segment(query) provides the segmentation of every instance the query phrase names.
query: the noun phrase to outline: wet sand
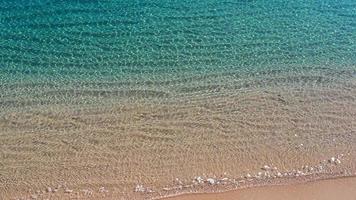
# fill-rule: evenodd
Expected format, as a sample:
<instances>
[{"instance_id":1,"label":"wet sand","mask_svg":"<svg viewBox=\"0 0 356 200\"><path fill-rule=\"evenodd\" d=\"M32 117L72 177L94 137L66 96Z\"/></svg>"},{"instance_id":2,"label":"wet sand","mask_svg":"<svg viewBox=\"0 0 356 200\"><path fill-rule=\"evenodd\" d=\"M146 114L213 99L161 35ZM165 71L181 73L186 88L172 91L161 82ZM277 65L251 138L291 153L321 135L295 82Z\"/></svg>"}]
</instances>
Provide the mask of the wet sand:
<instances>
[{"instance_id":1,"label":"wet sand","mask_svg":"<svg viewBox=\"0 0 356 200\"><path fill-rule=\"evenodd\" d=\"M356 200L356 177L349 177L347 178L340 178L324 180L317 181L299 184L287 185L270 186L249 188L238 190L220 193L206 194L196 194L184 195L168 198L165 200L237 200L287 200L334 200L338 199L347 200Z\"/></svg>"}]
</instances>

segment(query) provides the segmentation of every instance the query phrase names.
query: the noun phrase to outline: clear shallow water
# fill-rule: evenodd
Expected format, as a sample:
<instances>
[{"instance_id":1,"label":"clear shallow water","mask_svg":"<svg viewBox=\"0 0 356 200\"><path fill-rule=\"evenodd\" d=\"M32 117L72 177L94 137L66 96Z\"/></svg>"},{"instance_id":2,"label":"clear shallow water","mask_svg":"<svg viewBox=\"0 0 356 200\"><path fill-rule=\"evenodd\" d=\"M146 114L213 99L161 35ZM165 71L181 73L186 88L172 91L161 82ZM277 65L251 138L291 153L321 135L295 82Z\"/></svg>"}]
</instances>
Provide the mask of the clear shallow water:
<instances>
[{"instance_id":1,"label":"clear shallow water","mask_svg":"<svg viewBox=\"0 0 356 200\"><path fill-rule=\"evenodd\" d=\"M75 187L81 188L87 181L81 177L89 177L92 181L89 185L105 184L131 192L134 184L141 183L161 188L174 180L175 176L187 179L204 173L221 174L227 171L234 177L240 176L247 171L257 169L273 159L282 168L292 168L301 163L309 165L336 154L355 151L354 121L356 114L355 86L356 70L356 3L352 0L330 1L213 1L65 1L15 1L0 1L0 89L1 125L4 137L1 141L4 158L0 178L9 182L0 186L11 192L11 185L22 184L22 188L28 187L23 180L38 177L37 187L54 184L59 180L71 182ZM13 162L18 166L14 178L9 176ZM28 173L30 167L40 167L42 173ZM112 171L109 175L103 172L104 162ZM68 167L63 164L70 161L78 163ZM50 167L40 163L50 161L54 164Z\"/></svg>"},{"instance_id":2,"label":"clear shallow water","mask_svg":"<svg viewBox=\"0 0 356 200\"><path fill-rule=\"evenodd\" d=\"M203 76L210 73L229 72L237 76L262 71L273 74L279 72L297 71L301 73L321 66L332 71L345 66L355 65L356 43L355 4L352 0L312 2L299 0L291 2L281 1L205 1L201 2L189 1L45 1L21 1L1 2L1 74L2 90L7 90L11 84L25 82L31 84L57 84L61 86L70 82L77 87L79 81L80 88L85 83L94 88L99 86L95 83L116 82L129 82L137 85L144 80L151 81L152 90L161 90L164 85L160 82L193 75ZM173 84L179 87L181 82Z\"/></svg>"}]
</instances>

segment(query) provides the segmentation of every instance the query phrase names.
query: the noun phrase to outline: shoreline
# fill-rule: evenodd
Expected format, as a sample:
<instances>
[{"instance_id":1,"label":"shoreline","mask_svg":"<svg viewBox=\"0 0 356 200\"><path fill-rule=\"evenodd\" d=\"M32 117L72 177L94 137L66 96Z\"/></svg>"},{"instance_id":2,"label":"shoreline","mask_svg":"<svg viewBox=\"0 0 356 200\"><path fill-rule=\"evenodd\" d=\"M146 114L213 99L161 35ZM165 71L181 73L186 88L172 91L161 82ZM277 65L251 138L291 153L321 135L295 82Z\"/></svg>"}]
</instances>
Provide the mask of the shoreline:
<instances>
[{"instance_id":1,"label":"shoreline","mask_svg":"<svg viewBox=\"0 0 356 200\"><path fill-rule=\"evenodd\" d=\"M330 174L321 174L302 177L292 177L281 180L277 180L277 182L272 182L269 180L263 180L258 184L252 183L249 185L241 186L237 188L226 190L214 191L212 190L204 192L190 192L168 195L170 196L145 196L148 194L142 194L131 196L122 196L119 191L114 188L108 188L102 187L96 188L80 189L68 188L64 185L60 186L57 188L46 188L46 190L39 193L29 193L14 197L10 197L7 199L96 199L108 200L121 199L130 199L137 200L141 199L160 200L229 200L233 200L237 199L242 200L277 200L281 199L300 200L304 199L323 200L329 200L322 195L322 192L326 190L341 195L344 193L351 197L356 197L356 173L351 173L347 174L341 173L332 173ZM294 194L305 195L298 198L296 198ZM341 198L347 200L355 200L355 198ZM314 197L309 195L314 195L319 194ZM330 198L330 200L334 200L336 198Z\"/></svg>"},{"instance_id":2,"label":"shoreline","mask_svg":"<svg viewBox=\"0 0 356 200\"><path fill-rule=\"evenodd\" d=\"M341 198L346 199L354 200L356 196L356 173L355 175L345 176L330 175L332 177L320 178L290 183L257 185L234 189L226 191L216 192L189 193L174 195L168 197L156 198L162 200L214 200L212 199L230 200L238 198L243 200L251 199L258 200L256 199L270 200L283 199L287 198L292 200L297 199L313 198L314 200L335 199L336 196L345 195ZM326 198L330 194L334 194ZM326 194L322 195L323 191ZM328 192L324 191L328 189ZM298 195L294 194L298 193Z\"/></svg>"},{"instance_id":3,"label":"shoreline","mask_svg":"<svg viewBox=\"0 0 356 200\"><path fill-rule=\"evenodd\" d=\"M313 182L340 178L355 177L356 173L351 169L344 166L340 166L341 161L339 160L340 156L337 156L337 160L334 156L328 160L322 160L319 164L312 166L304 166L288 171L281 171L277 168L266 165L260 169L263 170L255 173L256 174L248 174L239 178L232 178L222 177L218 178L206 177L195 177L187 186L187 182L183 182L177 178L175 181L176 184L170 188L163 188L163 190L158 191L141 185L137 185L135 192L144 195L150 196L150 199L158 200L182 196L183 195L208 194L215 194L241 190L242 189L276 186L283 186L299 184L307 184ZM155 193L156 195L151 196L150 193ZM158 192L159 196L156 196Z\"/></svg>"}]
</instances>

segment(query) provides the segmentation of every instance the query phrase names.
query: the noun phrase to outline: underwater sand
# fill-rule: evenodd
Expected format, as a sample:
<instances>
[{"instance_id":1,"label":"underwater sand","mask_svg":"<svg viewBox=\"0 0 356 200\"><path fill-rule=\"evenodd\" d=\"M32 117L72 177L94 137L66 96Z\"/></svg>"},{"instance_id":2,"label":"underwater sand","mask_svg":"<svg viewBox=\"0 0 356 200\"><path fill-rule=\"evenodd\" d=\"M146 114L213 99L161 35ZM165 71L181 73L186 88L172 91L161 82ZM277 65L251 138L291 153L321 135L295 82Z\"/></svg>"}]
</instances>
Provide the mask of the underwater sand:
<instances>
[{"instance_id":1,"label":"underwater sand","mask_svg":"<svg viewBox=\"0 0 356 200\"><path fill-rule=\"evenodd\" d=\"M352 100L356 95L355 86L347 90L330 89L322 90L316 88L308 90L266 91L249 91L239 95L213 96L192 101L188 104L181 103L151 104L133 104L123 103L118 106L114 105L98 109L86 108L72 108L50 107L54 109L37 109L5 113L1 120L1 133L0 142L2 150L1 171L1 194L5 197L11 197L28 190L36 191L59 185L78 191L86 188L97 192L102 186L117 196L129 198L139 198L174 194L179 192L211 190L199 185L183 189L178 188L167 191L163 188L173 188L180 185L190 185L196 176L244 180L247 173L254 175L262 171L261 167L267 165L275 167L282 173L312 165L316 169L320 162L340 155L341 164L329 164L327 160L325 169L310 174L337 174L352 175L355 171L355 128L356 106ZM149 187L153 192L133 192L137 184ZM219 186L219 190L236 187L233 183Z\"/></svg>"}]
</instances>

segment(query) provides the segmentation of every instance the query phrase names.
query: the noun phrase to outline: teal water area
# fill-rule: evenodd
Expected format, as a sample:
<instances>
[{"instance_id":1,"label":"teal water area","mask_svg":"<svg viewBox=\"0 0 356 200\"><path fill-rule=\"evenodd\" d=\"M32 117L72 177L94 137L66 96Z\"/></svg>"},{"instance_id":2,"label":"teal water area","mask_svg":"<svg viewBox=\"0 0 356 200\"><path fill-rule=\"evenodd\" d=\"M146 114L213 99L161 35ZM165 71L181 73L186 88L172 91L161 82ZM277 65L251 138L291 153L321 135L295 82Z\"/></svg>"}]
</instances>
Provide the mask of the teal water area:
<instances>
[{"instance_id":1,"label":"teal water area","mask_svg":"<svg viewBox=\"0 0 356 200\"><path fill-rule=\"evenodd\" d=\"M92 89L104 91L93 95L99 95L116 87L127 92L131 90L161 92L175 93L175 89L183 87L198 79L200 80L196 87L205 87L217 81L210 76L220 77L219 85L236 80L243 81L245 77L256 76L260 73L271 76L281 73L313 74L316 69L320 73L327 73L336 80L341 73L342 77L355 77L356 51L356 2L352 0L333 0L317 1L301 0L291 1L275 0L271 1L257 0L221 1L214 0L196 1L181 0L177 1L130 1L114 0L108 1L86 0L57 0L14 0L0 2L0 93L1 107L23 106L27 104L14 101L14 99L36 99L29 104L47 104L39 100L45 96L59 96L60 101L77 96L82 96L79 90ZM52 93L48 95L41 94L49 89ZM74 89L79 91L73 95ZM307 80L297 79L302 82Z\"/></svg>"}]
</instances>

